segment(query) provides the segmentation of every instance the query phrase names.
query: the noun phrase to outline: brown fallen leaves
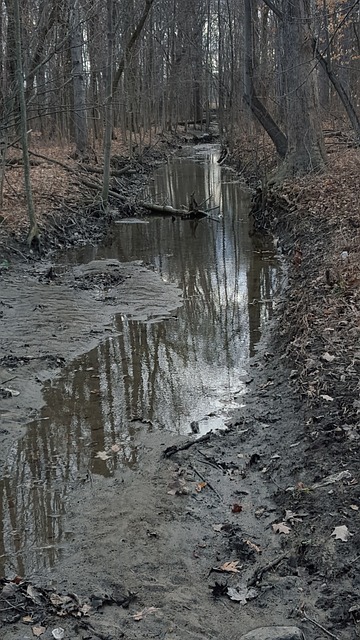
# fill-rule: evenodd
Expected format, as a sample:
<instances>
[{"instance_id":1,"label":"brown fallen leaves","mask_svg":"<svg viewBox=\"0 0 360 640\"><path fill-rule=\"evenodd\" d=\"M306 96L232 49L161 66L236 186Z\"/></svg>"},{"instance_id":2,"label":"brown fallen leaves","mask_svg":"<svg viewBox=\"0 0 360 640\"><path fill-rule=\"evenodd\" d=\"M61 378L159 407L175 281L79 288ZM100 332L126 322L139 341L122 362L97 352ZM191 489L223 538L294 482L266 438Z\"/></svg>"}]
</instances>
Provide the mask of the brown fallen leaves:
<instances>
[{"instance_id":1,"label":"brown fallen leaves","mask_svg":"<svg viewBox=\"0 0 360 640\"><path fill-rule=\"evenodd\" d=\"M220 572L221 571L233 573L238 573L242 566L239 566L239 561L235 560L237 561L233 561L222 563L224 564L219 567Z\"/></svg>"}]
</instances>

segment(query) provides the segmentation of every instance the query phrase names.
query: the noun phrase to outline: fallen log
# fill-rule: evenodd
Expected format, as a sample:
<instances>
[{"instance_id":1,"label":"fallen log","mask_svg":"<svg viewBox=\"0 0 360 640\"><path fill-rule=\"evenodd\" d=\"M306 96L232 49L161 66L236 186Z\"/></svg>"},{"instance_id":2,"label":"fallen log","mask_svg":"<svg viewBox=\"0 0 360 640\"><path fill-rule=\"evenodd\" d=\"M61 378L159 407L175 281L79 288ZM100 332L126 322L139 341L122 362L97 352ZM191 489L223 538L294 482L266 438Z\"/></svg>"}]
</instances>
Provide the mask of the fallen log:
<instances>
[{"instance_id":1,"label":"fallen log","mask_svg":"<svg viewBox=\"0 0 360 640\"><path fill-rule=\"evenodd\" d=\"M218 221L216 218L211 217L207 211L195 208L191 209L177 209L169 205L160 205L149 202L140 202L139 204L144 208L153 213L159 213L165 215L170 215L175 217L179 217L183 219L199 219L207 217L213 220Z\"/></svg>"}]
</instances>

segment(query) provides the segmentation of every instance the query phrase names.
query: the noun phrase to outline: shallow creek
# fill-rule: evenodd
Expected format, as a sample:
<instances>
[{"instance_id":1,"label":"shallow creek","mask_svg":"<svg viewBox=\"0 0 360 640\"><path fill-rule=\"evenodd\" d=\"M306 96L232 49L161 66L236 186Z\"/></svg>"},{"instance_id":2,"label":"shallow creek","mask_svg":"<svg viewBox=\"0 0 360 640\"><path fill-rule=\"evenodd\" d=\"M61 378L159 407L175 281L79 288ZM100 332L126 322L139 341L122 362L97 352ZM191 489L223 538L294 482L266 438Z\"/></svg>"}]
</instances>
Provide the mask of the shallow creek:
<instances>
[{"instance_id":1,"label":"shallow creek","mask_svg":"<svg viewBox=\"0 0 360 640\"><path fill-rule=\"evenodd\" d=\"M66 543L68 534L63 525L67 498L73 487L97 474L110 477L120 467L136 468L138 449L143 430L163 429L179 434L189 434L193 422L202 434L213 428L225 428L229 412L243 401L249 358L253 355L263 327L272 314L272 297L278 285L279 271L272 244L249 235L249 194L241 188L234 173L218 165L216 148L208 146L187 149L157 170L149 187L148 199L161 204L186 205L192 192L203 208L213 208L210 219L194 221L150 216L146 219L121 221L111 229L103 246L82 248L63 257L64 267L106 258L116 259L122 262L138 260L157 272L164 281L175 283L183 294L183 305L171 317L158 317L145 308L141 320L118 314L114 320L116 333L62 370L61 375L44 386L45 405L36 420L28 425L27 433L11 451L6 474L0 482L0 575L26 575L53 566Z\"/></svg>"}]
</instances>

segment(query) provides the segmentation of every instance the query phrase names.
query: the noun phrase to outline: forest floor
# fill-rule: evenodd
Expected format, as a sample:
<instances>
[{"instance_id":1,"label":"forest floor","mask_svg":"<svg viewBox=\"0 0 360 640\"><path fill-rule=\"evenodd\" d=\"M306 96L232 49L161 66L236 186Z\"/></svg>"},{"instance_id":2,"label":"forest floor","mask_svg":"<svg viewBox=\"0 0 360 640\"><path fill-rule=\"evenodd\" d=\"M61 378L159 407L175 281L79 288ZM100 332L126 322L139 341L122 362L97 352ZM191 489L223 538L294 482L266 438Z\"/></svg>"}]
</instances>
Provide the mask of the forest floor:
<instances>
[{"instance_id":1,"label":"forest floor","mask_svg":"<svg viewBox=\"0 0 360 640\"><path fill-rule=\"evenodd\" d=\"M48 640L64 630L64 638L115 640L119 638L203 639L227 637L232 640L258 627L273 627L272 636L255 632L254 639L301 640L300 628L308 640L331 638L354 640L360 635L360 486L359 481L360 343L360 152L346 148L331 154L327 174L285 184L282 190L269 195L265 220L262 209L255 218L276 236L287 268L274 323L263 337L256 356L251 362L244 407L235 412L228 431L191 441L164 433L142 433L139 463L135 472L121 469L111 478L96 477L75 487L68 499L67 518L72 538L51 575L0 576L0 635L5 640L40 637ZM4 465L8 451L42 403L42 382L58 374L60 364L87 350L112 330L111 318L115 311L124 312L135 282L148 291L148 305L158 304L166 314L180 304L178 291L138 265L119 266L118 308L105 305L95 318L90 291L75 292L63 282L60 297L46 282L53 257L60 248L100 238L107 228L92 205L77 221L70 201L75 194L63 192L66 214L40 217L44 236L42 264L24 245L24 228L7 213L0 230L0 361L1 461ZM124 212L133 214L133 196L149 168L137 170L121 179L122 190L130 196ZM71 311L75 296L82 318L73 315L66 332L56 338L59 301ZM135 294L130 301L136 310L144 293ZM48 308L44 320L39 302L47 297ZM21 395L11 396L12 387L21 389Z\"/></svg>"}]
</instances>

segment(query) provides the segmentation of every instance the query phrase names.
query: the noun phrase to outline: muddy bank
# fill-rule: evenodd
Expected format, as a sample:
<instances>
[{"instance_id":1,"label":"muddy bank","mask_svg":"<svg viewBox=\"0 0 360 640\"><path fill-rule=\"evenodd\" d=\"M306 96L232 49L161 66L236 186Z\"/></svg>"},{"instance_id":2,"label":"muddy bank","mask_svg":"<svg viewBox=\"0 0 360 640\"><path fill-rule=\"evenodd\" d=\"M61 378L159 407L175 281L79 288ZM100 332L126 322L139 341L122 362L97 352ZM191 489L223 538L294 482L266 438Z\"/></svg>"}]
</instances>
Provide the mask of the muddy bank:
<instances>
[{"instance_id":1,"label":"muddy bank","mask_svg":"<svg viewBox=\"0 0 360 640\"><path fill-rule=\"evenodd\" d=\"M250 368L256 382L250 382L245 404L233 421L228 432L215 434L167 458L162 455L169 446L183 446L185 439L149 430L145 424L139 436L139 460L135 469L118 469L110 479L99 475L83 478L74 483L68 496L66 522L67 542L53 569L33 572L28 578L32 584L60 594L76 593L80 604L89 603L90 609L78 619L72 616L54 615L56 608L37 603L29 606L31 620L2 627L2 636L6 640L30 635L30 626L44 626L43 638L50 639L53 628L63 627L66 638L114 638L122 637L207 638L224 637L239 638L246 632L261 626L287 625L300 627L310 639L326 637L313 621L340 638L356 638L357 595L355 547L331 536L334 526L342 524L344 515L331 513L323 508L330 495L350 498L356 471L352 470L335 481L318 474L323 482L315 483L304 463L308 455L305 420L298 396L289 386L287 372L279 369L279 360L270 353L268 340L261 347ZM348 513L346 521L355 538L358 513ZM323 560L321 567L317 563L320 555ZM60 614L63 605L56 605Z\"/></svg>"},{"instance_id":2,"label":"muddy bank","mask_svg":"<svg viewBox=\"0 0 360 640\"><path fill-rule=\"evenodd\" d=\"M110 335L116 335L116 328L113 321L115 314L123 313L134 319L161 318L174 312L182 303L179 290L175 286L163 282L157 274L145 267L139 262L122 264L115 260L91 262L83 266L58 268L54 265L41 263L28 267L19 264L3 273L1 277L0 307L1 311L0 338L0 388L1 436L0 458L3 463L10 445L23 431L23 427L37 412L43 403L42 391L45 381L53 379L64 365L79 355L86 352Z\"/></svg>"}]
</instances>

